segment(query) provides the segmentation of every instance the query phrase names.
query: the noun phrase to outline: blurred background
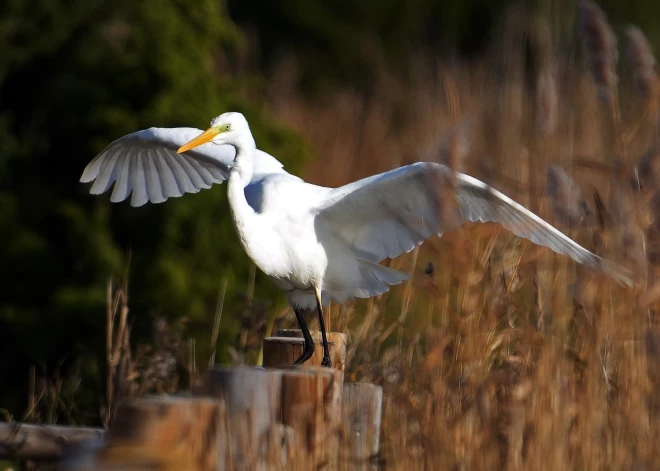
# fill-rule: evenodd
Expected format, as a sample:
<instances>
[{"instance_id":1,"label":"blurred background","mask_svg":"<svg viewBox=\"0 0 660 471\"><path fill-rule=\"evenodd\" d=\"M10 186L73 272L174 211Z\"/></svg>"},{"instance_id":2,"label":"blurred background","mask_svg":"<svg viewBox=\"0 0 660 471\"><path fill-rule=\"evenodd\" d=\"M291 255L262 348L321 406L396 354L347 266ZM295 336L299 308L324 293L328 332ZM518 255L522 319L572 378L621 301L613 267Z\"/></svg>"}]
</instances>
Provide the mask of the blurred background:
<instances>
[{"instance_id":1,"label":"blurred background","mask_svg":"<svg viewBox=\"0 0 660 471\"><path fill-rule=\"evenodd\" d=\"M88 186L77 182L86 164L112 140L148 126L206 128L213 117L229 110L245 113L259 146L311 183L335 186L419 160L442 161L488 182L560 227L585 246L645 274L645 286L634 293L489 225L476 225L434 241L390 263L413 274L412 281L380 297L330 308L330 328L351 335L347 371L356 379L364 378L386 386L383 460L393 468L435 462L433 469L493 468L587 469L594 463L616 463L627 469L654 469L652 440L659 430L652 353L658 354L653 315L653 194L642 193L641 156L653 187L657 105L654 60L635 51L627 25L638 26L652 49L660 45L659 4L651 0L598 2L606 16L591 12L593 24L582 22L575 1L298 0L274 2L251 0L40 1L3 0L0 9L0 412L17 420L104 426L118 397L187 388L210 364L258 364L262 338L276 328L296 325L285 298L250 262L235 238L223 185L160 204L133 208L88 194ZM551 181L562 183L565 175L584 195L575 211L553 211ZM554 446L553 466L543 467L548 444ZM108 381L116 383L116 398L107 396Z\"/></svg>"}]
</instances>

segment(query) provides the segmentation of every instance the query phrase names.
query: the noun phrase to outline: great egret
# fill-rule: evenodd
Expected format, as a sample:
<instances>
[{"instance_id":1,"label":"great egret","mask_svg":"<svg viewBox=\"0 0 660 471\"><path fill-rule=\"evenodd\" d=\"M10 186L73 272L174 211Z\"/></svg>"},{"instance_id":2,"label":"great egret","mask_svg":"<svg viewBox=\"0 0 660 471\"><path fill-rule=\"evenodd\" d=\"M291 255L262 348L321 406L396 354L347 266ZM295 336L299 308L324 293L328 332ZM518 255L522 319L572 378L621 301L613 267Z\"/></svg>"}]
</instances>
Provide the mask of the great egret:
<instances>
[{"instance_id":1,"label":"great egret","mask_svg":"<svg viewBox=\"0 0 660 471\"><path fill-rule=\"evenodd\" d=\"M388 291L389 287L408 279L410 275L382 266L379 262L411 250L428 238L468 221L496 221L517 235L566 255L578 262L604 271L620 282L631 284L629 278L610 262L590 252L518 203L471 176L452 172L442 164L419 162L335 188L316 186L288 173L274 157L257 149L246 119L241 113L229 112L214 118L206 131L189 128L152 128L127 135L109 144L84 170L81 182L95 181L90 190L92 194L103 194L116 181L110 201L123 201L132 193L131 206L139 206L148 202L157 203L228 180L228 198L234 225L242 247L255 264L286 293L304 335L304 352L295 362L303 363L313 355L314 344L303 316L303 309L318 309L324 351L323 366L331 366L322 309L331 301L341 303L352 297L366 298Z\"/></svg>"}]
</instances>

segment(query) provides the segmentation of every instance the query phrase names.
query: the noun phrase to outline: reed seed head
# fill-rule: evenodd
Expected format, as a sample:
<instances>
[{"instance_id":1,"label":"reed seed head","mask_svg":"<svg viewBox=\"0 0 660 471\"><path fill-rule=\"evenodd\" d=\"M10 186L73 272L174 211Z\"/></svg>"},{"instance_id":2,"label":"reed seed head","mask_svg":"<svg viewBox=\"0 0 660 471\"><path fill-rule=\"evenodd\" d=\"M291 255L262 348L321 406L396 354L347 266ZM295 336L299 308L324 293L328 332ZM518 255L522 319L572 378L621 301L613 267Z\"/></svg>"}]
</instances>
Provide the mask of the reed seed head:
<instances>
[{"instance_id":1,"label":"reed seed head","mask_svg":"<svg viewBox=\"0 0 660 471\"><path fill-rule=\"evenodd\" d=\"M651 47L647 39L641 30L634 26L628 26L625 31L625 36L627 40L627 59L631 66L632 77L635 89L640 95L646 99L650 99L654 95L657 85L657 75L655 67L656 63Z\"/></svg>"},{"instance_id":2,"label":"reed seed head","mask_svg":"<svg viewBox=\"0 0 660 471\"><path fill-rule=\"evenodd\" d=\"M547 66L538 74L536 85L536 126L537 130L540 135L551 135L555 133L557 129L559 118L559 99L556 80L553 67Z\"/></svg>"},{"instance_id":3,"label":"reed seed head","mask_svg":"<svg viewBox=\"0 0 660 471\"><path fill-rule=\"evenodd\" d=\"M550 165L547 169L546 182L546 192L552 201L552 209L555 216L563 225L577 227L590 212L587 204L577 183L563 170L559 167Z\"/></svg>"},{"instance_id":4,"label":"reed seed head","mask_svg":"<svg viewBox=\"0 0 660 471\"><path fill-rule=\"evenodd\" d=\"M607 103L612 103L617 82L616 66L618 58L616 39L602 9L592 0L580 0L578 4L579 30L583 42L590 71L598 90L598 95L601 100Z\"/></svg>"}]
</instances>

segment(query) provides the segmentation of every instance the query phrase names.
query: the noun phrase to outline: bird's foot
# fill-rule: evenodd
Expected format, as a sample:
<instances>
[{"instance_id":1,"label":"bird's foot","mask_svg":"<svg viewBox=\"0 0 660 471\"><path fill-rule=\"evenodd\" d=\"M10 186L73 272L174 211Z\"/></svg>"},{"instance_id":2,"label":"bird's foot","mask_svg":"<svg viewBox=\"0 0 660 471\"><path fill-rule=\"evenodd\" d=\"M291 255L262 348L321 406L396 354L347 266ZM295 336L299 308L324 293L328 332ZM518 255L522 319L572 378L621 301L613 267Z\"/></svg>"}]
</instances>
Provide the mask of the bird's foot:
<instances>
[{"instance_id":1,"label":"bird's foot","mask_svg":"<svg viewBox=\"0 0 660 471\"><path fill-rule=\"evenodd\" d=\"M322 359L321 366L326 367L330 367L332 366L330 358L327 355Z\"/></svg>"},{"instance_id":2,"label":"bird's foot","mask_svg":"<svg viewBox=\"0 0 660 471\"><path fill-rule=\"evenodd\" d=\"M294 364L299 365L304 363L312 357L314 352L314 343L305 341L303 353L301 354L299 358L294 361ZM311 345L311 348L308 348L308 345Z\"/></svg>"}]
</instances>

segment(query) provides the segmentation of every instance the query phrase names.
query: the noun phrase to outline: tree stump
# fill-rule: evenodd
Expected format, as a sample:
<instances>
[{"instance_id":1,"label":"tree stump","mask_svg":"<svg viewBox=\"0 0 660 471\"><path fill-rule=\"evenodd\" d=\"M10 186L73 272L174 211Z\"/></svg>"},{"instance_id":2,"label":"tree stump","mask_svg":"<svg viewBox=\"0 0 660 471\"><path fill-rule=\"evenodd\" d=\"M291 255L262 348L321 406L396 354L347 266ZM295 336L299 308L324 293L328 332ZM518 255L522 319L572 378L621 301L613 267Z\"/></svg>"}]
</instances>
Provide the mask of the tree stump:
<instances>
[{"instance_id":1,"label":"tree stump","mask_svg":"<svg viewBox=\"0 0 660 471\"><path fill-rule=\"evenodd\" d=\"M290 430L281 423L281 411L282 371L245 367L215 368L208 371L201 389L194 391L195 395L205 395L221 401L226 411L224 422L219 425L219 461L221 465L218 469L247 469L264 470L273 469L286 463L288 453L287 448L292 439Z\"/></svg>"},{"instance_id":2,"label":"tree stump","mask_svg":"<svg viewBox=\"0 0 660 471\"><path fill-rule=\"evenodd\" d=\"M106 437L81 453L86 459L74 466L65 467L66 471L131 469L138 471L157 469L216 470L243 469L267 470L274 469L337 469L340 464L347 469L373 469L377 464L382 401L382 388L368 383L344 383L346 338L344 334L331 333L334 368L315 366L289 366L302 350L303 340L300 331L279 331L264 351L264 364L281 366L276 369L243 367L210 369L200 386L193 388L192 395L165 396L145 398L120 405ZM323 353L319 347L314 358L319 364ZM313 336L318 342L321 333L314 331ZM300 347L297 352L290 349L291 344ZM339 453L342 435L344 452Z\"/></svg>"},{"instance_id":3,"label":"tree stump","mask_svg":"<svg viewBox=\"0 0 660 471\"><path fill-rule=\"evenodd\" d=\"M381 387L370 383L358 382L348 382L343 384L342 413L343 425L341 449L341 457L342 469L353 470L378 470L378 456L380 449L380 435L383 392Z\"/></svg>"},{"instance_id":4,"label":"tree stump","mask_svg":"<svg viewBox=\"0 0 660 471\"><path fill-rule=\"evenodd\" d=\"M264 339L263 355L263 367L277 367L293 365L294 361L302 354L304 347L304 341L301 329L279 329L276 336L268 337ZM330 352L330 356L333 368L344 371L346 358L346 350L347 338L346 334L334 332L327 332L328 342ZM313 356L302 366L320 366L323 358L323 351L320 331L310 331L316 347Z\"/></svg>"},{"instance_id":5,"label":"tree stump","mask_svg":"<svg viewBox=\"0 0 660 471\"><path fill-rule=\"evenodd\" d=\"M0 459L43 460L56 460L67 454L70 448L75 448L85 442L94 442L101 441L105 434L104 429L84 427L75 427L55 425L42 425L15 423L0 423Z\"/></svg>"},{"instance_id":6,"label":"tree stump","mask_svg":"<svg viewBox=\"0 0 660 471\"><path fill-rule=\"evenodd\" d=\"M144 398L122 404L118 408L103 443L92 449L81 449L75 459L71 459L63 468L69 471L114 471L130 469L135 471L160 470L175 470L214 471L218 469L219 422L224 415L223 404L213 399L169 396Z\"/></svg>"},{"instance_id":7,"label":"tree stump","mask_svg":"<svg viewBox=\"0 0 660 471\"><path fill-rule=\"evenodd\" d=\"M292 367L283 369L282 388L282 422L294 430L294 442L290 448L294 453L289 457L295 469L336 469L338 464L339 442L341 423L341 412L343 377L343 372L337 369L320 367Z\"/></svg>"}]
</instances>

